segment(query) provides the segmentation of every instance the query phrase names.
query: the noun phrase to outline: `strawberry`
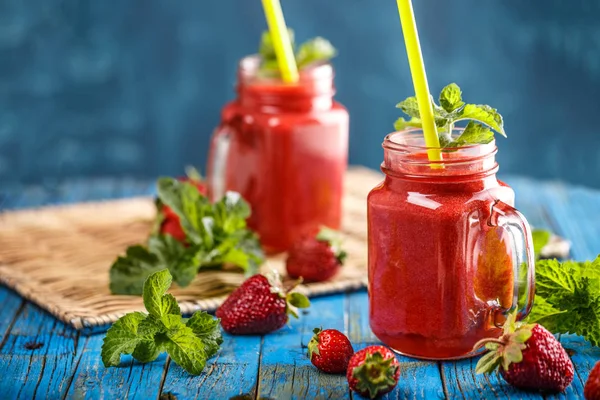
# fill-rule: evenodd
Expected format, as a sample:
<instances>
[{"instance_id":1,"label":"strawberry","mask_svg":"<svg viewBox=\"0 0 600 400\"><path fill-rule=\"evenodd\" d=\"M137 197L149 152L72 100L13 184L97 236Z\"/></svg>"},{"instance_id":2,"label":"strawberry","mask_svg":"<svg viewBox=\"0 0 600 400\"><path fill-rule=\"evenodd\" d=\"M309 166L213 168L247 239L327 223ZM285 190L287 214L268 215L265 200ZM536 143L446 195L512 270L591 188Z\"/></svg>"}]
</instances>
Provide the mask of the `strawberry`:
<instances>
[{"instance_id":1,"label":"strawberry","mask_svg":"<svg viewBox=\"0 0 600 400\"><path fill-rule=\"evenodd\" d=\"M160 233L170 235L181 242L185 242L186 238L186 235L181 226L179 216L168 206L162 204L158 207L164 216L160 225ZM186 182L194 185L200 194L205 196L207 193L207 189L205 184L202 180L201 175L194 168L186 168L187 176L178 178L177 179L182 182Z\"/></svg>"},{"instance_id":2,"label":"strawberry","mask_svg":"<svg viewBox=\"0 0 600 400\"><path fill-rule=\"evenodd\" d=\"M584 398L587 400L600 400L600 361L595 364L595 365L590 372L589 376L585 384L584 391Z\"/></svg>"},{"instance_id":3,"label":"strawberry","mask_svg":"<svg viewBox=\"0 0 600 400\"><path fill-rule=\"evenodd\" d=\"M307 308L310 304L309 300L303 295L299 293L284 293L279 275L274 271L267 276L259 274L252 276L233 292L229 296L216 312L216 316L221 319L221 325L226 332L233 334L265 334L279 329L285 325L288 320L288 314L297 318L297 308Z\"/></svg>"},{"instance_id":4,"label":"strawberry","mask_svg":"<svg viewBox=\"0 0 600 400\"><path fill-rule=\"evenodd\" d=\"M347 378L350 389L366 397L374 398L389 392L396 386L399 378L400 370L399 364L393 352L384 346L370 346L355 353L350 360L347 370Z\"/></svg>"},{"instance_id":5,"label":"strawberry","mask_svg":"<svg viewBox=\"0 0 600 400\"><path fill-rule=\"evenodd\" d=\"M308 355L311 362L315 366L320 370L329 373L342 373L346 371L348 363L354 352L352 345L348 338L338 330L332 329L323 330L319 328L313 329L314 335L308 343Z\"/></svg>"},{"instance_id":6,"label":"strawberry","mask_svg":"<svg viewBox=\"0 0 600 400\"><path fill-rule=\"evenodd\" d=\"M494 338L484 339L477 343L474 348L477 349L483 345L490 351L480 359L476 367L476 373L490 373L500 366L500 373L506 382L518 388L548 392L562 392L570 385L574 376L574 367L567 353L558 340L547 330L539 324L531 324L527 325L516 323L516 312L509 315L505 324L502 336L498 339Z\"/></svg>"},{"instance_id":7,"label":"strawberry","mask_svg":"<svg viewBox=\"0 0 600 400\"><path fill-rule=\"evenodd\" d=\"M327 228L322 228L316 237L309 237L302 239L293 245L288 254L286 265L288 275L294 278L302 278L307 282L318 282L330 279L338 273L347 254L340 247L341 241L338 232Z\"/></svg>"}]
</instances>

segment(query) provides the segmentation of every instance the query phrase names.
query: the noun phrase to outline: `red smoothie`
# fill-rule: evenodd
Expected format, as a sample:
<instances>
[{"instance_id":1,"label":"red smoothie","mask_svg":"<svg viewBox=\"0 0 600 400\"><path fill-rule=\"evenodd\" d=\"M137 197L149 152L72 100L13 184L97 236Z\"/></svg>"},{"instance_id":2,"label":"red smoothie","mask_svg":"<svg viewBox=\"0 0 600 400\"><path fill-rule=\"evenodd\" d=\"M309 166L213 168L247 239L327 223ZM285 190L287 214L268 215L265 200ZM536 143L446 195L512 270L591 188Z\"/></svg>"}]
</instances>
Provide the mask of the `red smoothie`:
<instances>
[{"instance_id":1,"label":"red smoothie","mask_svg":"<svg viewBox=\"0 0 600 400\"><path fill-rule=\"evenodd\" d=\"M247 57L240 62L238 81L238 97L223 108L222 123L213 136L208 167L209 192L212 198L219 198L225 190L238 191L250 204L253 210L248 225L258 232L265 250L270 253L287 250L301 235L316 234L321 224L336 229L340 227L343 179L347 164L348 136L348 113L342 105L334 101L333 68L328 64L321 64L300 70L300 81L296 84L284 84L278 79L261 76L258 70L260 59L256 57Z\"/></svg>"},{"instance_id":2,"label":"red smoothie","mask_svg":"<svg viewBox=\"0 0 600 400\"><path fill-rule=\"evenodd\" d=\"M369 291L371 329L381 341L400 353L421 358L440 359L458 358L470 355L473 345L480 339L499 335L500 331L495 324L504 311L517 305L525 315L531 304L517 304L517 297L523 297L530 303L533 296L533 264L530 235L526 222L512 207L514 200L514 191L496 178L497 165L494 159L495 144L468 146L452 152L444 152L444 168L431 169L425 149L417 144L422 142L421 131L390 134L384 143L385 155L382 169L386 175L384 182L369 193L368 200ZM528 274L525 282L519 282L514 276L523 267Z\"/></svg>"}]
</instances>

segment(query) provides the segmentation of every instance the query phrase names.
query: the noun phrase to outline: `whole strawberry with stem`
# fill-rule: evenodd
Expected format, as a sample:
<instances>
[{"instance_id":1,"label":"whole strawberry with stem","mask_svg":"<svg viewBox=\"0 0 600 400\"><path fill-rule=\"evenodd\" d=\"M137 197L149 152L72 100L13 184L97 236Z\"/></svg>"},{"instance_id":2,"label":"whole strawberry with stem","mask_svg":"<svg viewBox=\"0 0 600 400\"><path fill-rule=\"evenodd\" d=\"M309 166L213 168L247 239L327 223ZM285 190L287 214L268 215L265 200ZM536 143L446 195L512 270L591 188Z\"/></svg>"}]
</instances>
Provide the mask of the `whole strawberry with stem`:
<instances>
[{"instance_id":1,"label":"whole strawberry with stem","mask_svg":"<svg viewBox=\"0 0 600 400\"><path fill-rule=\"evenodd\" d=\"M306 237L295 243L288 252L288 257L286 261L286 267L288 275L294 278L301 278L307 282L318 282L328 280L338 273L347 255L341 248L341 235L336 231L323 226L315 237Z\"/></svg>"},{"instance_id":2,"label":"whole strawberry with stem","mask_svg":"<svg viewBox=\"0 0 600 400\"><path fill-rule=\"evenodd\" d=\"M257 274L249 278L238 288L234 291L216 311L216 316L221 319L221 325L226 332L233 334L265 334L281 328L287 323L289 314L298 319L297 308L308 308L310 303L306 296L296 292L290 293L284 289L279 274L274 271L266 275Z\"/></svg>"},{"instance_id":3,"label":"whole strawberry with stem","mask_svg":"<svg viewBox=\"0 0 600 400\"><path fill-rule=\"evenodd\" d=\"M398 382L400 371L400 366L393 352L386 347L382 346L370 346L355 353L350 360L348 366L346 375L350 389L364 396L372 399L389 392L394 389Z\"/></svg>"},{"instance_id":4,"label":"whole strawberry with stem","mask_svg":"<svg viewBox=\"0 0 600 400\"><path fill-rule=\"evenodd\" d=\"M351 342L344 334L337 330L333 329L322 330L320 327L313 330L314 335L308 343L308 356L312 364L320 370L329 373L344 373L347 369L348 363L354 352Z\"/></svg>"},{"instance_id":5,"label":"whole strawberry with stem","mask_svg":"<svg viewBox=\"0 0 600 400\"><path fill-rule=\"evenodd\" d=\"M590 372L589 376L585 384L584 389L584 396L586 400L600 400L600 361L595 364L595 365Z\"/></svg>"},{"instance_id":6,"label":"whole strawberry with stem","mask_svg":"<svg viewBox=\"0 0 600 400\"><path fill-rule=\"evenodd\" d=\"M522 324L516 322L516 312L509 314L504 326L503 333L500 338L483 339L476 344L474 350L483 346L490 351L477 362L476 373L490 373L500 367L500 374L506 382L520 389L536 390L544 392L563 392L571 383L574 376L574 367L566 351L552 333L539 324Z\"/></svg>"}]
</instances>

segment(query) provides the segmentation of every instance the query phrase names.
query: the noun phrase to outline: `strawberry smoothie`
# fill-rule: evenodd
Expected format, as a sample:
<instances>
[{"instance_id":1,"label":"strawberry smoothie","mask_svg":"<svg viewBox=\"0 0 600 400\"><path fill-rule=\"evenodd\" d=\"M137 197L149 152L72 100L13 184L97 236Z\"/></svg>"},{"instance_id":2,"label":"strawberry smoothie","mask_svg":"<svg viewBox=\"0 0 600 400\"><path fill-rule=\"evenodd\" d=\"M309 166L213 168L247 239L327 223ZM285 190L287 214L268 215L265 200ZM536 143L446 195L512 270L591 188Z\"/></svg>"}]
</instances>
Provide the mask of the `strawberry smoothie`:
<instances>
[{"instance_id":1,"label":"strawberry smoothie","mask_svg":"<svg viewBox=\"0 0 600 400\"><path fill-rule=\"evenodd\" d=\"M417 145L423 138L419 133L408 131L389 135L384 143L385 155L382 169L386 175L384 182L370 192L368 199L368 225L370 322L372 330L381 341L400 353L421 358L446 359L468 356L478 339L498 336L500 331L495 324L498 314L512 307L523 287L516 287L513 269L516 265L530 266L532 262L526 222L511 206L514 202L514 191L496 178L495 144L465 146L456 151L444 152L444 168L431 169L424 148ZM528 270L530 279L526 283L527 299L532 298L532 270ZM506 227L512 223L523 226L521 232Z\"/></svg>"},{"instance_id":2,"label":"strawberry smoothie","mask_svg":"<svg viewBox=\"0 0 600 400\"><path fill-rule=\"evenodd\" d=\"M333 68L328 64L320 64L301 70L298 84L284 84L278 79L263 76L258 72L259 58L251 55L241 61L238 76L238 98L224 107L222 114L222 123L213 136L208 167L209 193L213 199L220 197L226 190L238 191L250 204L253 210L248 225L259 233L264 249L269 253L287 250L301 236L315 234L323 224L334 229L340 227L343 179L347 164L348 132L348 114L344 107L333 100Z\"/></svg>"}]
</instances>

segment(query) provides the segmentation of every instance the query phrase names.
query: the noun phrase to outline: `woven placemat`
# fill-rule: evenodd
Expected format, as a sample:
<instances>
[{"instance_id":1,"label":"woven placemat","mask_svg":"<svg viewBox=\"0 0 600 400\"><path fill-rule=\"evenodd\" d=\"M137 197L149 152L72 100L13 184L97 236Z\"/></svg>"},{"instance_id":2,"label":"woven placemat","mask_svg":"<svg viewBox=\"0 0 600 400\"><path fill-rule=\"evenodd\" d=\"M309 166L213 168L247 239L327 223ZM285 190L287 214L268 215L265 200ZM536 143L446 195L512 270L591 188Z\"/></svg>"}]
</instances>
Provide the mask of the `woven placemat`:
<instances>
[{"instance_id":1,"label":"woven placemat","mask_svg":"<svg viewBox=\"0 0 600 400\"><path fill-rule=\"evenodd\" d=\"M0 214L0 282L13 289L25 298L45 309L62 321L86 332L102 331L126 312L144 310L140 296L111 295L108 287L110 266L118 254L122 254L127 246L144 241L148 234L155 212L152 198L146 197L40 208ZM360 289L366 285L367 238L366 229L366 195L381 179L381 174L365 168L351 168L346 175L342 231L345 238L345 248L349 254L342 272L331 281L301 285L298 290L310 296ZM171 292L180 302L182 313L188 314L198 310L214 311L230 291L241 284L244 278L241 274L233 272L210 271L202 272L187 288L172 287ZM283 256L269 258L262 268L284 271Z\"/></svg>"}]
</instances>

